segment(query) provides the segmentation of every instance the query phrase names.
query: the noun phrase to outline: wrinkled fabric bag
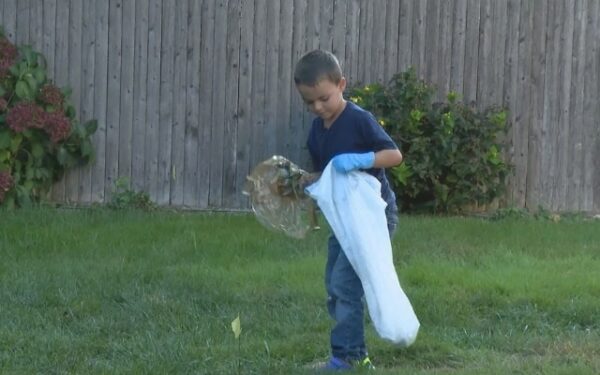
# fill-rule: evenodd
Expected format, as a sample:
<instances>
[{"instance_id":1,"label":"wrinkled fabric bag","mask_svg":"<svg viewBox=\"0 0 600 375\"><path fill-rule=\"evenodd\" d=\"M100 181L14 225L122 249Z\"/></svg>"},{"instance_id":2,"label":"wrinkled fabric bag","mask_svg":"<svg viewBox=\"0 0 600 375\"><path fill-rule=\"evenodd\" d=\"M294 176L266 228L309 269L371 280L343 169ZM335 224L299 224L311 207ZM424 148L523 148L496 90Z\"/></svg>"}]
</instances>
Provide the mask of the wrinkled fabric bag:
<instances>
[{"instance_id":1,"label":"wrinkled fabric bag","mask_svg":"<svg viewBox=\"0 0 600 375\"><path fill-rule=\"evenodd\" d=\"M348 173L340 173L329 163L319 180L306 188L307 194L315 199L339 242L346 256L361 280L370 317L378 334L382 338L400 346L409 346L415 341L420 325L410 302L401 287L393 263L393 258L385 211L387 204L381 197L379 180L365 172L355 171Z\"/></svg>"}]
</instances>

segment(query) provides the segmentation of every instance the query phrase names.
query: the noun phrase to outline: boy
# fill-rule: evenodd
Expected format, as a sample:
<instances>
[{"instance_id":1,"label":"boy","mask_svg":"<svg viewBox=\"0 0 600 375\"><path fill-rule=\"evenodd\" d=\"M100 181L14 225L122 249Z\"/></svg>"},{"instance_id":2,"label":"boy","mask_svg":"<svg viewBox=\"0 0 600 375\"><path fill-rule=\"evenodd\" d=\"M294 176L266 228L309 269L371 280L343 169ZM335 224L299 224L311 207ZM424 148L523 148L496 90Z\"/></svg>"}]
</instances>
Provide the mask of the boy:
<instances>
[{"instance_id":1,"label":"boy","mask_svg":"<svg viewBox=\"0 0 600 375\"><path fill-rule=\"evenodd\" d=\"M355 170L364 170L377 178L381 183L382 197L387 203L386 213L390 237L398 224L398 212L394 194L386 177L384 169L398 165L402 162L402 155L397 146L377 122L372 114L343 98L346 82L336 57L329 52L316 50L308 53L301 58L295 68L294 78L297 89L311 112L318 116L313 122L308 138L307 144L316 172L322 172L330 161L337 170L345 173ZM328 242L328 256L325 275L325 282L328 295L328 310L335 322L330 338L331 348L331 357L328 362L319 365L320 370L344 371L357 367L373 368L367 353L364 336L364 310L362 299L364 293L361 282L345 255L334 235L331 235Z\"/></svg>"}]
</instances>

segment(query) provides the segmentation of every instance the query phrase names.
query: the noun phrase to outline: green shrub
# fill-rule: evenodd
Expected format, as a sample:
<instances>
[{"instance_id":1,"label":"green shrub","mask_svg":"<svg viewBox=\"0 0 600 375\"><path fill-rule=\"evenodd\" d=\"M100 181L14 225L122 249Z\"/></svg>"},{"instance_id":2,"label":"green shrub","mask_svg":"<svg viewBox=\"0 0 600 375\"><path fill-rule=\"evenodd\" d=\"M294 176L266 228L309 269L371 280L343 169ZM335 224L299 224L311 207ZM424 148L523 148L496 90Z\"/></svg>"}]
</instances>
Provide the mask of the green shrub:
<instances>
[{"instance_id":1,"label":"green shrub","mask_svg":"<svg viewBox=\"0 0 600 375\"><path fill-rule=\"evenodd\" d=\"M115 181L114 187L108 207L114 209L120 210L125 209L137 209L149 211L154 210L156 206L147 193L142 191L136 191L131 189L129 180L122 176Z\"/></svg>"},{"instance_id":2,"label":"green shrub","mask_svg":"<svg viewBox=\"0 0 600 375\"><path fill-rule=\"evenodd\" d=\"M90 137L98 127L95 120L82 124L77 122L73 105L69 103L69 89L60 89L47 79L45 60L41 54L34 51L28 46L16 47L6 38L0 28L0 206L7 207L26 206L39 201L55 181L59 179L67 169L90 162L93 157L93 149Z\"/></svg>"},{"instance_id":3,"label":"green shrub","mask_svg":"<svg viewBox=\"0 0 600 375\"><path fill-rule=\"evenodd\" d=\"M373 84L349 89L349 96L352 101L373 113L402 150L406 162L389 170L389 175L397 195L399 205L406 211L445 212L460 212L471 206L484 207L502 194L510 167L502 158L501 153L503 149L502 138L508 128L506 111L496 108L490 108L480 112L457 101L457 93L449 92L446 103L433 103L433 88L417 78L413 68L394 76L388 85Z\"/></svg>"}]
</instances>

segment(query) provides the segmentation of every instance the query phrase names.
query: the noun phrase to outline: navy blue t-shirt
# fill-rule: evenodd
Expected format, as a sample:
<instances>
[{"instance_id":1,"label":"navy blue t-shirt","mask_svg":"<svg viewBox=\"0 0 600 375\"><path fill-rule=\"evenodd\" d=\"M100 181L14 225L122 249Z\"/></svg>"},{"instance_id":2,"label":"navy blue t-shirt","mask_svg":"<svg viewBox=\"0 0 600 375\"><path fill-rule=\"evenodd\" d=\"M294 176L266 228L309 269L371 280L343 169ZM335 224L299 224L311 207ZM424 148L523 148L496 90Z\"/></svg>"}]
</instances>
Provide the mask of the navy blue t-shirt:
<instances>
[{"instance_id":1,"label":"navy blue t-shirt","mask_svg":"<svg viewBox=\"0 0 600 375\"><path fill-rule=\"evenodd\" d=\"M308 137L307 144L313 163L316 172L322 172L334 156L345 153L357 153L376 152L388 149L397 149L397 146L379 124L371 113L347 100L345 108L329 128L325 128L323 120L319 117L314 120ZM381 190L382 198L390 205L395 206L395 196L387 179L383 168L373 168L365 171L378 179L381 183Z\"/></svg>"}]
</instances>

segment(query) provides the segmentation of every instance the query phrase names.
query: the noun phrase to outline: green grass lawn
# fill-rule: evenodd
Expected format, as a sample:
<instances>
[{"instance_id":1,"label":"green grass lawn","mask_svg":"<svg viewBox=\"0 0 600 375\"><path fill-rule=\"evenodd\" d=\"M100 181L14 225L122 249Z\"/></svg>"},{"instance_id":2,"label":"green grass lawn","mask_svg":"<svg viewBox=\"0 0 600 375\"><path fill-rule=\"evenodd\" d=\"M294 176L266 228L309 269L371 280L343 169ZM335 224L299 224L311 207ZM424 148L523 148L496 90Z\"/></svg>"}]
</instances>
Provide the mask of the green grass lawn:
<instances>
[{"instance_id":1,"label":"green grass lawn","mask_svg":"<svg viewBox=\"0 0 600 375\"><path fill-rule=\"evenodd\" d=\"M149 213L99 210L41 210L0 213L0 374L237 374L239 359L242 374L303 374L302 365L327 356L330 321L324 305L325 297L322 276L326 253L325 228L302 242L263 230L250 215L160 212ZM369 324L368 343L378 374L600 374L600 223L578 219L557 222L529 219L505 219L493 222L479 219L403 217L394 241L395 262L403 288L411 300L422 325L416 344L401 350L379 340ZM239 313L242 329L239 347L231 329L231 322Z\"/></svg>"}]
</instances>

